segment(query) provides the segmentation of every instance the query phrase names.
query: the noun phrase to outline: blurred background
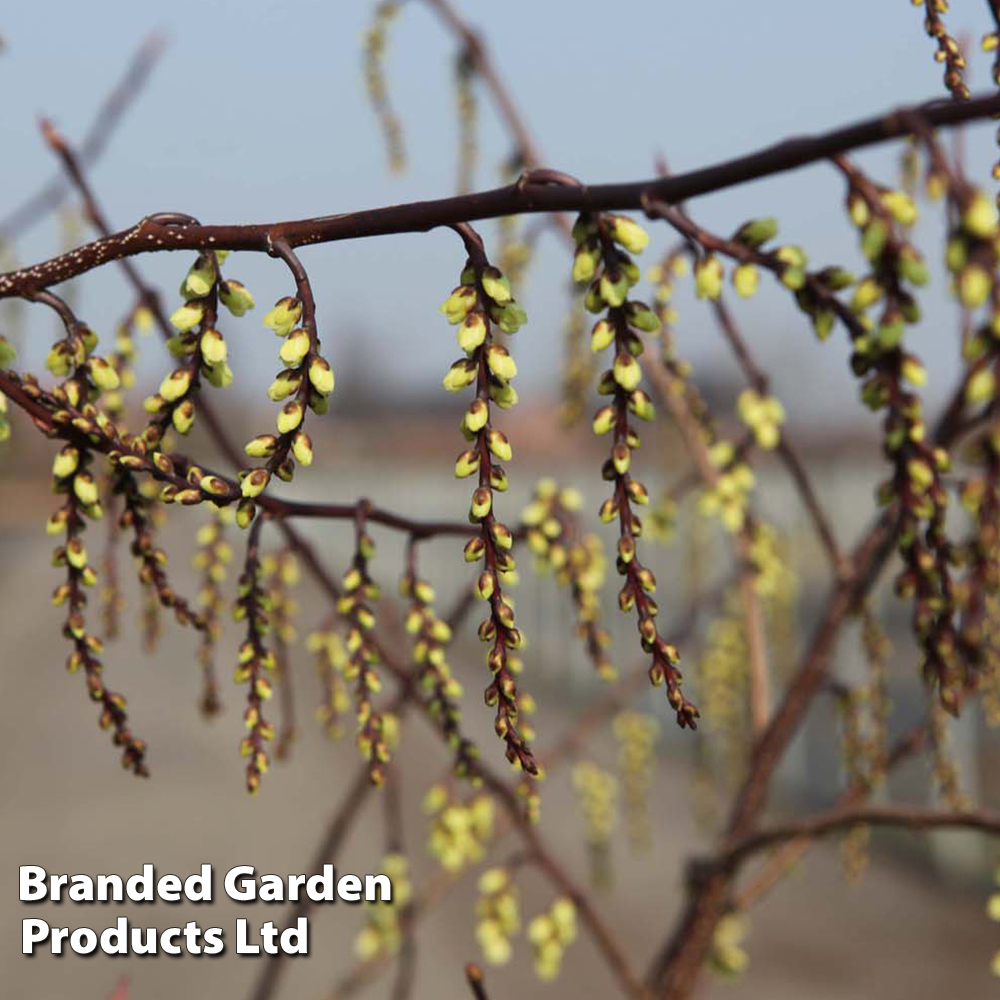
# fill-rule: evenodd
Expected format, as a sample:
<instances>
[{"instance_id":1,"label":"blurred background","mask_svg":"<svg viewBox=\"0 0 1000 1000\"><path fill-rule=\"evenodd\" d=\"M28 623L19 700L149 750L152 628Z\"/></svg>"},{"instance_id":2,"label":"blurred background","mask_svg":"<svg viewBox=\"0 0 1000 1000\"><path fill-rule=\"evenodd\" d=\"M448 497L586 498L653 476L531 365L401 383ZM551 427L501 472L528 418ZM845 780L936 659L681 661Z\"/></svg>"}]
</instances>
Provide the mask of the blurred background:
<instances>
[{"instance_id":1,"label":"blurred background","mask_svg":"<svg viewBox=\"0 0 1000 1000\"><path fill-rule=\"evenodd\" d=\"M27 916L100 929L125 913L137 926L222 925L232 943L236 917L283 920L279 906L22 906L16 899L16 865L39 864L59 873L133 872L149 861L163 874L254 864L260 872L302 872L358 765L350 737L331 746L312 719L321 690L302 644L292 652L300 739L254 801L245 796L239 757L240 691L227 681L239 634L230 627L219 644L224 713L207 723L198 716L197 637L165 619L159 649L143 650L139 587L127 582L123 633L106 654L108 685L127 694L135 730L150 743L152 780L140 783L118 769L78 677L67 677L44 524L53 505L47 476L52 450L15 414L13 440L0 451L0 669L0 802L0 949L6 998L103 998L125 972L137 1000L183 996L246 997L261 963L250 958L184 959L20 957L20 921ZM165 49L89 175L114 227L155 211L185 211L207 222L274 221L449 195L457 185L456 41L420 0L409 0L391 28L384 66L408 155L404 173L390 172L362 76L362 41L375 6L365 0L296 3L174 0L171 4L15 5L0 13L0 75L10 99L0 120L4 170L0 225L57 169L36 128L44 113L75 143L149 31L161 33ZM904 3L670 5L652 2L490 5L470 0L459 6L484 37L548 165L595 182L651 177L660 154L676 172L944 93L919 11ZM347 502L362 496L409 516L462 516L469 489L452 477L458 411L439 383L458 351L437 307L457 280L464 257L452 233L434 232L303 250L317 294L321 337L339 380L330 415L313 432L318 461L284 493ZM820 846L753 913L746 942L750 972L734 982L708 978L700 995L738 998L984 996L997 989L988 967L999 937L985 914L996 848L972 834L876 834L865 879L848 885L836 840ZM882 471L877 419L860 407L843 337L819 344L783 292L764 281L757 297L739 307L741 325L789 413L788 434L804 456L845 549L867 524ZM619 830L610 844L614 883L596 897L641 970L682 904L685 859L708 848L720 800L705 787L706 732L678 733L657 691L634 703L662 721L650 806L655 838L649 854L636 853ZM514 344L521 402L502 423L516 449L504 511L511 524L543 474L582 491L585 513L596 525L602 451L584 421L566 429L558 420L569 263L557 233L541 231L518 293L530 317ZM837 172L825 163L690 202L694 219L726 235L747 219L775 214L784 240L804 243L813 261L862 268ZM524 685L537 698L539 747L555 742L602 692L580 644L572 639L572 608L561 591L524 561L516 601L529 645ZM283 267L248 253L232 257L225 271L254 291L258 311L225 324L236 384L214 398L241 440L271 425L264 389L274 375L274 340L259 326L261 313L289 288ZM785 655L793 663L828 587L825 560L783 469L766 457L757 465L760 514L780 526L799 585ZM461 966L476 957L473 872L420 924L416 996L462 996ZM671 547L649 546L649 562L661 582L663 623L682 622L695 590L709 590L731 573L727 538L701 538L690 502L680 509ZM819 699L780 774L775 814L828 805L843 786L833 701ZM707 313L680 283L676 345L732 438L741 377ZM281 997L329 997L353 965L352 946L365 914L342 904L313 913L310 958L289 961ZM403 736L404 836L418 886L434 873L419 798L447 768L447 755L422 720L408 719ZM616 985L582 933L554 986L538 983L522 940L510 967L488 972L493 996L611 995ZM935 270L911 346L929 368L928 412L936 412L959 370L958 322L941 268ZM904 605L880 586L872 605L893 640L891 733L902 732L924 709ZM565 768L544 784L542 831L581 882L589 867L579 806ZM973 710L949 734L966 792L995 805L997 741ZM108 342L133 296L111 266L68 285L76 310ZM42 259L90 235L69 197L66 207L4 242L7 263ZM466 690L464 722L486 751L501 757L478 693L485 684L481 650L470 627L450 659ZM0 302L0 329L19 345L19 370L38 370L56 333L50 313ZM659 495L687 473L690 461L671 428L661 421L638 456L650 492ZM480 86L474 189L497 186L512 146ZM335 861L341 871L377 871L385 845L383 809L375 795ZM195 594L194 532L204 512L172 509L163 537L176 590ZM455 540L428 544L420 561L446 608L470 581ZM975 51L989 23L986 4L956 4L948 28L970 40L972 90L989 86L988 59ZM972 180L987 185L995 151L988 123L956 136ZM886 795L915 802L932 798L929 764L923 758L894 771ZM305 527L332 568L346 568L352 554L349 524ZM189 259L165 254L139 262L170 308ZM633 623L617 613L609 578L604 613L623 669L638 662ZM136 401L156 387L169 362L158 339L141 340ZM379 531L374 574L392 596L403 558L400 539ZM881 183L898 184L900 146L867 151L856 158ZM837 676L852 682L865 674L856 630L846 630L837 653ZM519 878L526 919L551 904L550 888L528 869ZM924 205L917 233L934 265L943 229L939 210ZM705 613L682 649L694 686L712 615ZM607 730L589 740L582 756L615 771L616 744ZM303 638L328 611L303 583L297 625ZM190 452L222 469L208 439L196 431ZM675 240L661 226L646 254L651 264ZM370 996L390 996L391 972L370 987ZM488 248L501 240L496 223L481 224ZM379 617L398 623L400 605L386 600ZM506 838L491 856L506 859L516 843Z\"/></svg>"}]
</instances>

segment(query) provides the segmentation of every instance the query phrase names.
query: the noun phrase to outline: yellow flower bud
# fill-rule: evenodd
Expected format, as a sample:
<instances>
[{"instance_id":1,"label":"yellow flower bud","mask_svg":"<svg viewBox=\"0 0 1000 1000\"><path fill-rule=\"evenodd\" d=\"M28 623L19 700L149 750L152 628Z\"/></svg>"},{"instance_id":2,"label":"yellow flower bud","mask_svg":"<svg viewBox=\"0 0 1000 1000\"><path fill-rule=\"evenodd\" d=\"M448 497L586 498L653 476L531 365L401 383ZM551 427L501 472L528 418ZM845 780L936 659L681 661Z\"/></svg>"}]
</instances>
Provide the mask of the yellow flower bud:
<instances>
[{"instance_id":1,"label":"yellow flower bud","mask_svg":"<svg viewBox=\"0 0 1000 1000\"><path fill-rule=\"evenodd\" d=\"M255 306L254 298L247 288L239 281L230 279L223 281L219 289L219 297L224 306L236 317L240 317Z\"/></svg>"},{"instance_id":2,"label":"yellow flower bud","mask_svg":"<svg viewBox=\"0 0 1000 1000\"><path fill-rule=\"evenodd\" d=\"M314 390L324 396L330 395L334 391L335 379L333 371L326 359L317 356L311 363L309 369L309 378Z\"/></svg>"},{"instance_id":3,"label":"yellow flower bud","mask_svg":"<svg viewBox=\"0 0 1000 1000\"><path fill-rule=\"evenodd\" d=\"M279 412L276 419L277 428L280 434L286 434L296 429L302 421L304 414L302 404L296 400L292 400L284 404Z\"/></svg>"},{"instance_id":4,"label":"yellow flower bud","mask_svg":"<svg viewBox=\"0 0 1000 1000\"><path fill-rule=\"evenodd\" d=\"M227 360L227 345L221 333L217 330L209 328L203 332L200 342L200 348L202 356L206 363L211 366L219 365Z\"/></svg>"},{"instance_id":5,"label":"yellow flower bud","mask_svg":"<svg viewBox=\"0 0 1000 1000\"><path fill-rule=\"evenodd\" d=\"M249 471L247 475L243 478L241 485L241 492L244 498L253 498L259 496L267 486L270 479L270 475L266 469L260 468Z\"/></svg>"},{"instance_id":6,"label":"yellow flower bud","mask_svg":"<svg viewBox=\"0 0 1000 1000\"><path fill-rule=\"evenodd\" d=\"M313 458L313 452L311 440L305 432L300 431L294 437L292 443L292 452L297 462L301 465L305 467L309 466L312 462Z\"/></svg>"},{"instance_id":7,"label":"yellow flower bud","mask_svg":"<svg viewBox=\"0 0 1000 1000\"><path fill-rule=\"evenodd\" d=\"M200 324L204 315L204 305L198 301L191 301L178 308L170 317L171 324L182 333L191 330Z\"/></svg>"},{"instance_id":8,"label":"yellow flower bud","mask_svg":"<svg viewBox=\"0 0 1000 1000\"><path fill-rule=\"evenodd\" d=\"M177 369L164 378L160 386L159 394L162 399L168 402L174 402L186 395L190 388L191 382L191 372L186 369Z\"/></svg>"},{"instance_id":9,"label":"yellow flower bud","mask_svg":"<svg viewBox=\"0 0 1000 1000\"><path fill-rule=\"evenodd\" d=\"M291 333L283 343L279 351L279 357L290 368L298 366L310 351L310 342L308 333L303 329L297 329Z\"/></svg>"},{"instance_id":10,"label":"yellow flower bud","mask_svg":"<svg viewBox=\"0 0 1000 1000\"><path fill-rule=\"evenodd\" d=\"M286 297L279 300L271 310L266 313L263 319L263 325L270 327L277 336L284 337L290 333L298 322L302 314L302 302L295 297Z\"/></svg>"}]
</instances>

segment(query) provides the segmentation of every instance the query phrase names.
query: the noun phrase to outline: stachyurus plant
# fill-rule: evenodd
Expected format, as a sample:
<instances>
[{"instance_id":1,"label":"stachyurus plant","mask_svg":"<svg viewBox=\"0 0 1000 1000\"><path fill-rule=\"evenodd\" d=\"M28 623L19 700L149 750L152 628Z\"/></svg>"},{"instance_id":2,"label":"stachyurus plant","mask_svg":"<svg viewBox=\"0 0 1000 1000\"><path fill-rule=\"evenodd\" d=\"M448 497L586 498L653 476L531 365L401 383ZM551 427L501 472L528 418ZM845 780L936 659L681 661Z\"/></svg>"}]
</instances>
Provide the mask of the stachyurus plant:
<instances>
[{"instance_id":1,"label":"stachyurus plant","mask_svg":"<svg viewBox=\"0 0 1000 1000\"><path fill-rule=\"evenodd\" d=\"M135 561L151 642L163 610L197 633L205 715L220 709L216 661L231 663L245 708L238 742L251 795L295 737L289 656L298 639L292 590L300 575L324 595L328 614L302 637L318 672L317 721L333 737L353 730L363 764L324 844L332 856L372 786L387 798L386 869L396 877L398 910L369 909L356 943L359 966L336 991L342 997L395 960L398 997L410 992L416 924L432 909L433 891L413 884L398 820L398 753L408 711L427 715L451 756L450 773L423 790L428 844L448 885L471 871L478 882L475 934L486 962L500 967L526 945L541 979L555 979L578 934L587 936L628 998L689 998L707 966L732 975L746 968L746 913L816 839L841 832L849 872L861 873L872 827L966 827L1000 835L1000 814L967 801L948 751L947 720L980 699L991 721L1000 717L1000 236L996 199L942 143L938 132L1000 114L1000 94L970 95L962 49L945 28L945 0L922 4L949 96L681 174L618 184L585 183L546 166L483 42L448 0L423 0L457 40L458 196L274 224L203 224L187 214L155 212L112 233L85 173L94 150L75 151L49 123L42 128L99 237L48 260L0 273L0 300L50 308L61 326L42 373L20 369L11 338L0 336L0 436L39 434L52 445L55 504L49 520L69 672L79 672L126 769L147 776L149 751L130 721L121 676L105 643L116 635L124 579L115 551L124 538ZM364 497L325 502L293 500L295 477L307 474L335 385L303 249L319 243L387 237L444 227L454 232L459 281L440 306L462 353L443 377L463 439L453 472L470 483L469 509L434 521L412 519ZM596 889L613 883L607 848L620 827L637 853L657 849L648 805L661 719L629 707L647 683L662 688L679 727L698 728L698 813L715 827L708 852L692 864L683 912L644 971L614 930L610 902L583 887L544 837L544 775L570 763ZM739 326L735 302L754 296L762 280L774 280L818 340L846 336L862 403L879 417L886 470L872 527L846 552L788 432L793 422ZM505 498L516 445L504 429L504 413L517 403L512 338L529 319L516 298L538 229L522 221L532 215L563 234L573 288L559 419L572 428L595 393L592 431L606 439L603 504L590 512L571 486L543 479L520 517ZM735 220L729 237L701 227L687 200L826 159L844 180L846 220L859 236L861 272L810 259L807 246L780 242L776 219ZM553 577L572 602L579 647L607 687L559 742L533 733L532 658L515 611L516 558ZM256 307L253 293L228 273L240 253L268 254L289 272L288 292L264 313L282 364L267 392L275 422L240 447L216 409L216 392L233 382L228 333ZM828 693L838 708L846 788L828 808L783 824L766 818L772 778L812 702ZM802 654L794 658L796 582L781 527L761 516L753 464L768 451L786 468L829 562L830 585ZM934 260L943 260L960 314L961 373L941 418L929 423L920 391L929 376L907 341ZM678 508L690 500L697 521L676 572L697 576L706 537L723 537L732 561L725 585L696 595L713 620L700 643L691 615L672 633L657 612L680 589L642 562L647 547L672 541ZM925 719L891 743L887 639L868 595L887 572L908 611L919 660L912 681L928 693ZM672 302L677 283L690 280L747 380L729 414L707 403L685 357L684 321ZM402 4L378 3L364 50L364 74L394 170L405 166L405 128L394 109L383 60ZM117 263L135 292L117 329L99 336L55 288L65 281ZM177 594L158 535L159 514L169 504L197 525L200 594ZM669 417L691 455L691 471L658 497L639 478L655 457L641 448L644 426ZM464 545L467 599L444 613L420 567L421 544L442 536ZM893 768L927 748L944 805L930 808L870 800ZM512 141L502 187L474 193L480 96L491 98ZM398 532L407 540L399 580L405 641L380 619L372 558L379 533ZM130 427L138 326L160 331L174 361ZM612 530L620 610L636 623L640 666L618 663L600 610ZM353 557L340 578L294 527L304 517L353 533ZM185 253L179 293L167 309L136 268L136 257L166 251ZM848 154L891 139L906 142L901 182L870 178ZM859 685L836 680L833 653L839 634L859 622L868 675ZM462 725L466 686L482 689L501 748L477 745ZM921 197L945 203L946 232L927 259L912 237ZM487 670L459 663L450 643L476 607ZM612 732L619 750L616 773L587 758L587 736L598 726ZM195 422L205 426L229 468L212 469L186 445ZM545 909L531 912L520 896L519 877L531 867L552 891ZM237 650L218 649L221 617L230 610L244 632ZM254 1000L273 996L282 967L277 957L265 964ZM521 841L513 857L489 856L506 830ZM465 970L473 996L489 995L481 969ZM982 46L1000 54L1000 4L988 3L998 28ZM98 559L93 521L108 521L105 553ZM501 220L495 247L473 224ZM645 284L637 258L655 240ZM763 856L751 881L746 863Z\"/></svg>"}]
</instances>

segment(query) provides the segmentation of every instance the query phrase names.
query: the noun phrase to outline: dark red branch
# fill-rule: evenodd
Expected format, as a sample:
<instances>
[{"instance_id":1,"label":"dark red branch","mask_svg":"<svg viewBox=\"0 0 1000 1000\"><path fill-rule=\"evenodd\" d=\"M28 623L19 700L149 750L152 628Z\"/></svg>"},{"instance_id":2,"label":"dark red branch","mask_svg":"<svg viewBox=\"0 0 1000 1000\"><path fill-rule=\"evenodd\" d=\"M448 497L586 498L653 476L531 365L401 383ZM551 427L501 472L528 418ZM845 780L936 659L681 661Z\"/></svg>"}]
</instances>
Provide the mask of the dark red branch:
<instances>
[{"instance_id":1,"label":"dark red branch","mask_svg":"<svg viewBox=\"0 0 1000 1000\"><path fill-rule=\"evenodd\" d=\"M958 102L935 101L890 112L822 134L789 139L750 154L686 173L636 182L587 186L524 182L468 195L294 221L244 225L200 225L170 216L148 216L133 227L38 264L0 275L0 298L19 297L82 274L112 260L163 250L220 249L269 252L278 239L293 247L398 233L427 231L437 227L488 218L537 212L638 210L652 199L672 204L911 133L916 119L931 127L947 127L1000 114L1000 93Z\"/></svg>"}]
</instances>

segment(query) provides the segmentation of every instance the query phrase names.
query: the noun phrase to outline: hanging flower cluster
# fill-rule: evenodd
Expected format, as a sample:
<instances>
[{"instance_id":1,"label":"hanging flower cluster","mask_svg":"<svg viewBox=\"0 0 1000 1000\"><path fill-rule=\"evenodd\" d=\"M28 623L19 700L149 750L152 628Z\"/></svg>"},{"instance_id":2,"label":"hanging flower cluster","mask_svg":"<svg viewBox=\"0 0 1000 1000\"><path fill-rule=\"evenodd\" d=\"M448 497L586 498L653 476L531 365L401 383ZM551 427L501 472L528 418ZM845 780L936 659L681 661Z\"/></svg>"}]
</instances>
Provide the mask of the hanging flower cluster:
<instances>
[{"instance_id":1,"label":"hanging flower cluster","mask_svg":"<svg viewBox=\"0 0 1000 1000\"><path fill-rule=\"evenodd\" d=\"M493 799L487 795L477 795L465 802L457 801L441 784L430 787L424 798L423 810L431 819L428 847L429 852L448 871L455 872L482 859L486 846L493 836L495 815Z\"/></svg>"},{"instance_id":2,"label":"hanging flower cluster","mask_svg":"<svg viewBox=\"0 0 1000 1000\"><path fill-rule=\"evenodd\" d=\"M573 231L577 246L572 275L576 281L589 283L583 304L591 313L606 313L592 329L591 346L596 353L614 347L614 363L600 378L597 391L613 399L597 411L592 426L597 435L613 433L612 451L601 472L614 491L601 507L600 516L606 524L618 519L619 529L617 568L624 581L618 600L623 612L635 611L643 649L651 655L650 678L654 685L666 684L667 697L680 726L696 726L697 708L681 694L678 650L661 636L656 627L655 576L638 559L637 542L642 533L642 524L632 505L647 505L650 497L644 485L630 474L632 454L641 442L629 414L646 421L653 419L653 404L639 385L642 375L638 359L644 348L638 332L657 330L661 324L655 312L640 301L628 301L629 290L638 282L640 274L630 255L642 251L649 241L646 232L631 220L621 216L581 214Z\"/></svg>"},{"instance_id":3,"label":"hanging flower cluster","mask_svg":"<svg viewBox=\"0 0 1000 1000\"><path fill-rule=\"evenodd\" d=\"M362 961L369 961L383 955L395 955L400 949L403 939L401 916L413 896L413 887L409 872L409 864L404 854L394 852L384 855L379 870L390 879L392 887L392 900L365 903L365 925L358 933L354 942L354 954Z\"/></svg>"},{"instance_id":4,"label":"hanging flower cluster","mask_svg":"<svg viewBox=\"0 0 1000 1000\"><path fill-rule=\"evenodd\" d=\"M323 689L323 699L316 711L316 717L330 739L337 740L342 734L341 720L350 707L351 701L344 675L348 661L348 654L341 635L332 628L324 627L309 633L306 642L306 649L314 655L316 669Z\"/></svg>"},{"instance_id":5,"label":"hanging flower cluster","mask_svg":"<svg viewBox=\"0 0 1000 1000\"><path fill-rule=\"evenodd\" d=\"M477 237L469 231L463 232L469 257L461 275L461 282L440 308L450 323L457 326L456 337L466 357L454 363L443 381L446 389L455 393L474 385L476 395L462 419L461 430L470 446L458 456L454 474L459 478L477 476L478 485L473 494L468 518L479 530L465 547L465 560L483 564L476 586L477 595L489 605L489 615L479 627L480 640L491 645L488 661L494 679L485 692L486 703L496 709L495 732L505 742L507 760L530 774L537 775L537 766L518 724L518 697L516 677L523 667L519 652L524 640L515 623L513 602L504 594L502 585L516 569L512 555L513 532L495 516L494 494L508 489L507 473L499 463L511 460L513 451L505 434L492 425L492 405L507 409L516 403L517 395L511 384L517 368L508 351L493 339L493 324L511 335L523 325L527 316L513 298L508 279L488 262Z\"/></svg>"},{"instance_id":6,"label":"hanging flower cluster","mask_svg":"<svg viewBox=\"0 0 1000 1000\"><path fill-rule=\"evenodd\" d=\"M372 784L381 785L385 778L385 766L389 759L389 747L383 727L385 720L383 714L373 708L371 698L382 690L381 680L374 666L381 660L371 635L376 619L370 603L378 598L380 590L370 576L368 566L375 550L374 542L365 529L363 516L359 516L356 527L355 552L351 567L343 578L343 594L338 602L337 612L349 625L346 639L347 661L344 667L344 678L355 685L355 711L358 727L357 744L363 758L369 762L369 773Z\"/></svg>"},{"instance_id":7,"label":"hanging flower cluster","mask_svg":"<svg viewBox=\"0 0 1000 1000\"><path fill-rule=\"evenodd\" d=\"M276 417L277 434L260 434L245 445L248 457L267 460L264 465L241 471L240 478L242 495L248 502L242 506L248 520L253 518L253 500L265 490L274 474L285 483L292 480L296 463L302 466L311 465L313 458L312 441L303 428L307 407L320 415L328 411L328 398L333 391L335 380L332 368L319 352L320 344L316 326L315 309L305 277L299 279L303 297L281 298L262 320L282 341L278 358L287 366L279 372L266 392L271 401L283 403Z\"/></svg>"},{"instance_id":8,"label":"hanging flower cluster","mask_svg":"<svg viewBox=\"0 0 1000 1000\"><path fill-rule=\"evenodd\" d=\"M461 714L458 703L463 693L462 686L453 675L447 661L446 649L452 638L452 631L448 623L438 617L434 608L435 593L431 584L417 575L414 561L400 581L400 594L411 601L405 624L407 632L413 636L413 660L420 668L419 681L428 697L431 715L446 735L449 747L455 755L455 772L457 777L470 777L475 783L474 762L476 754L473 743L463 736L459 725Z\"/></svg>"},{"instance_id":9,"label":"hanging flower cluster","mask_svg":"<svg viewBox=\"0 0 1000 1000\"><path fill-rule=\"evenodd\" d=\"M577 932L576 917L576 908L572 901L565 897L559 897L552 904L548 912L539 915L532 919L527 928L527 936L533 948L535 970L540 979L547 981L555 980L560 973L563 959L567 947L575 940Z\"/></svg>"},{"instance_id":10,"label":"hanging flower cluster","mask_svg":"<svg viewBox=\"0 0 1000 1000\"><path fill-rule=\"evenodd\" d=\"M520 932L520 910L517 889L509 871L501 866L484 870L479 879L478 886L479 894L476 905L476 936L486 962L495 965L503 965L510 961L513 952L511 939Z\"/></svg>"},{"instance_id":11,"label":"hanging flower cluster","mask_svg":"<svg viewBox=\"0 0 1000 1000\"><path fill-rule=\"evenodd\" d=\"M568 588L576 610L578 635L582 639L599 676L608 682L617 678L617 671L607 654L611 642L610 635L600 624L601 618L600 594L605 580L606 559L600 538L593 533L580 534L577 515L582 503L579 493L572 489L560 489L552 479L543 479L536 485L532 500L522 512L521 520L527 530L526 540L535 557L536 567L541 572L552 572L558 583Z\"/></svg>"},{"instance_id":12,"label":"hanging flower cluster","mask_svg":"<svg viewBox=\"0 0 1000 1000\"><path fill-rule=\"evenodd\" d=\"M234 609L234 620L246 623L247 635L239 650L238 665L234 674L234 682L248 685L247 707L244 714L244 724L248 734L240 742L240 754L247 758L246 779L247 790L252 795L258 794L261 776L268 771L270 760L265 745L274 738L274 726L262 714L263 705L273 697L273 687L270 677L274 673L276 662L273 652L264 646L264 640L271 632L269 599L263 587L258 522L249 540L244 569L238 584L238 596Z\"/></svg>"}]
</instances>

